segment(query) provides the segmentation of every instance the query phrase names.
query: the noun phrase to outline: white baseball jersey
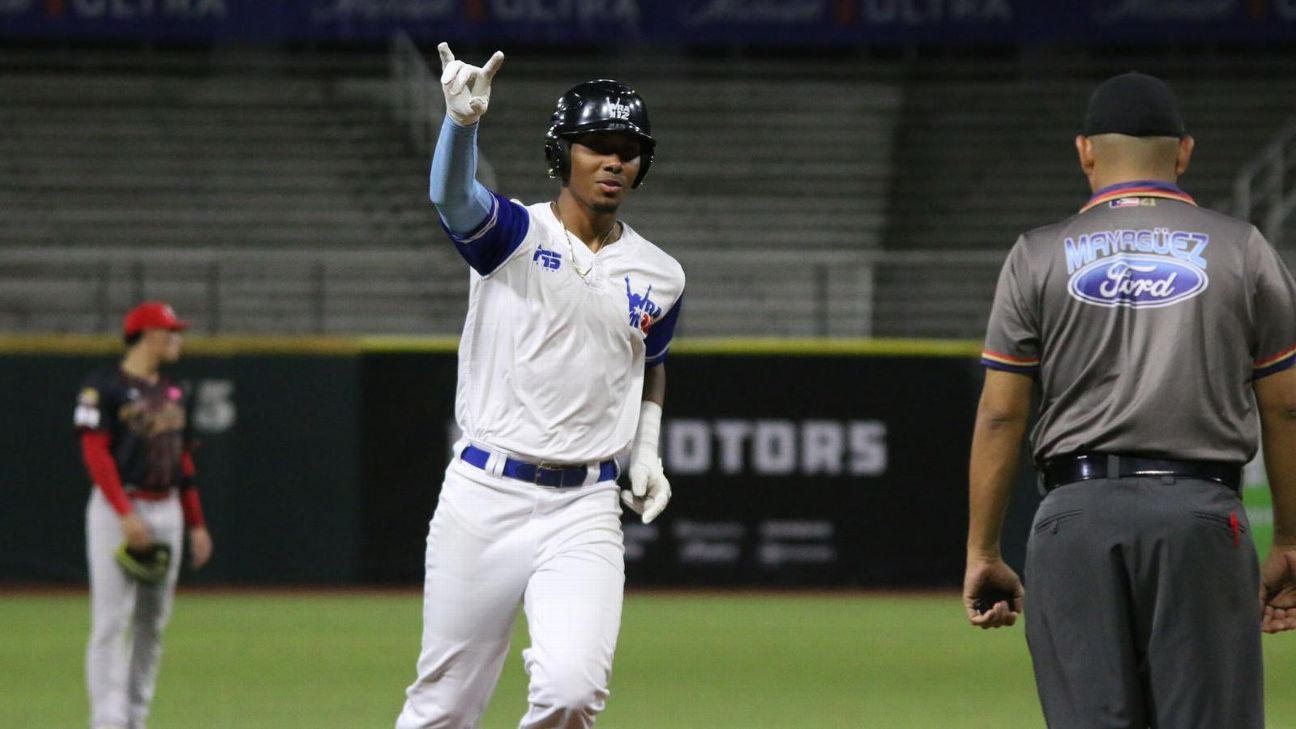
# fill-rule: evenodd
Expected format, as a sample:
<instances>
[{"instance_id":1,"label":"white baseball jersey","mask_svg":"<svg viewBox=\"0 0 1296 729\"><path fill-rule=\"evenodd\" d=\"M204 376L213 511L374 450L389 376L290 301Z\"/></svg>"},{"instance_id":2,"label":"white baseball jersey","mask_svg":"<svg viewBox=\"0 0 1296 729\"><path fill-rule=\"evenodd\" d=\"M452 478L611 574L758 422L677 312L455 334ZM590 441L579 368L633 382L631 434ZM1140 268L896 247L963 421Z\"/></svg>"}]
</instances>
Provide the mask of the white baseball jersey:
<instances>
[{"instance_id":1,"label":"white baseball jersey","mask_svg":"<svg viewBox=\"0 0 1296 729\"><path fill-rule=\"evenodd\" d=\"M476 444L532 461L579 463L609 459L629 448L637 426L645 367L664 363L682 303L685 277L679 262L624 224L622 236L596 253L565 231L548 202L527 207L496 194L491 213L478 228L465 236L449 235L472 268L468 310L460 346L456 417L465 438Z\"/></svg>"}]
</instances>

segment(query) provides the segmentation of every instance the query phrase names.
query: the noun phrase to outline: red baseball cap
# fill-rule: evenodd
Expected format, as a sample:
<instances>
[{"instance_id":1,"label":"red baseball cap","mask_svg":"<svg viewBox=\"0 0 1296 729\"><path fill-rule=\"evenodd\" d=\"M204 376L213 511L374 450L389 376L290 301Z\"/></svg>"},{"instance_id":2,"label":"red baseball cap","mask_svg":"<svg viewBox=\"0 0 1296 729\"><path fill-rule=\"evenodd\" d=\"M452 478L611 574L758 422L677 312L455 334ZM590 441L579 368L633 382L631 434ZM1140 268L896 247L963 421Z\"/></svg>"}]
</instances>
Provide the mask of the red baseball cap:
<instances>
[{"instance_id":1,"label":"red baseball cap","mask_svg":"<svg viewBox=\"0 0 1296 729\"><path fill-rule=\"evenodd\" d=\"M123 333L128 337L149 328L166 329L172 331L180 331L189 327L189 322L178 318L171 306L163 302L155 301L145 301L134 308L126 314L123 323Z\"/></svg>"}]
</instances>

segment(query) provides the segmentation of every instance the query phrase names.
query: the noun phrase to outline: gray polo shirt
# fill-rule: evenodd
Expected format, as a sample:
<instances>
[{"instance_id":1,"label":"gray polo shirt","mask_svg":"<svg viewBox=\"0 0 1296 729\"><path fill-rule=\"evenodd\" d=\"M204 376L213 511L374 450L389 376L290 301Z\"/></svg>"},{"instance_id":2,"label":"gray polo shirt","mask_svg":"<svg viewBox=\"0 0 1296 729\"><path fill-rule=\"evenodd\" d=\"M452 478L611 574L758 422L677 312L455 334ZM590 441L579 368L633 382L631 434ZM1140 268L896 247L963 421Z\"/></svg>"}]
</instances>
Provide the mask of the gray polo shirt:
<instances>
[{"instance_id":1,"label":"gray polo shirt","mask_svg":"<svg viewBox=\"0 0 1296 729\"><path fill-rule=\"evenodd\" d=\"M1197 207L1190 197L1169 183L1140 181L1105 187L1075 217L1022 235L1011 250L1000 274L982 359L986 367L1037 376L1041 396L1039 418L1031 437L1036 462L1080 452L1127 453L1181 459L1246 462L1256 453L1259 427L1251 381L1296 365L1296 287L1290 273L1260 232L1249 223Z\"/></svg>"}]
</instances>

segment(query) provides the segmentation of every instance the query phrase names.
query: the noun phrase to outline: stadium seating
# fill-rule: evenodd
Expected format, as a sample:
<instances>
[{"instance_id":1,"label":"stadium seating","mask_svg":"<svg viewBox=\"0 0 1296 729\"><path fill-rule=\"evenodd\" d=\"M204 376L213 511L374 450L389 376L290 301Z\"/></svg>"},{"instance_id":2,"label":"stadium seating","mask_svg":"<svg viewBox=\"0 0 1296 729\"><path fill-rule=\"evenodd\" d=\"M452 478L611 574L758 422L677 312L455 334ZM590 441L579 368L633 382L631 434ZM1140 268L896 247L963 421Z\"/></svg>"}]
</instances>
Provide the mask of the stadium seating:
<instances>
[{"instance_id":1,"label":"stadium seating","mask_svg":"<svg viewBox=\"0 0 1296 729\"><path fill-rule=\"evenodd\" d=\"M468 275L445 241L426 198L426 159L414 153L389 113L387 81L370 67L353 74L336 67L275 74L208 68L73 70L39 68L0 75L0 96L6 99L0 148L9 170L0 186L1 261L34 247L64 250L39 270L13 262L0 268L0 282L45 278L49 295L36 298L13 286L0 299L0 327L80 332L100 327L99 305L119 309L139 295L168 297L209 327L229 331L455 333L461 320ZM828 278L836 299L857 297L852 281L865 252L880 245L899 92L884 83L783 82L805 101L794 106L750 72L729 73L723 63L709 62L701 79L688 66L648 76L639 85L649 100L660 146L657 167L626 212L626 219L681 258L690 274L690 312L685 326L691 334L858 334L859 320L841 315L858 308L850 300L828 307ZM554 98L570 80L599 74L596 62L557 67L514 61L497 86L495 106L481 136L483 152L495 167L500 191L528 202L553 198L555 183L545 178L541 146ZM406 257L382 267L354 257L346 266L331 260L361 249ZM179 250L201 253L200 260L179 260L158 269ZM855 263L841 284L840 263ZM76 269L75 283L55 284Z\"/></svg>"},{"instance_id":2,"label":"stadium seating","mask_svg":"<svg viewBox=\"0 0 1296 729\"><path fill-rule=\"evenodd\" d=\"M1078 167L1072 140L1080 130L1088 94L1098 79L1136 67L1167 78L1180 95L1186 122L1198 145L1191 166L1180 184L1204 206L1228 210L1234 175L1296 110L1291 62L1266 58L1251 62L1173 57L1167 60L1104 60L1097 63L1053 62L1031 71L1024 64L931 62L915 64L906 92L895 157L896 174L885 245L892 250L946 251L959 265L927 267L919 277L901 266L879 266L876 333L897 336L977 336L982 332L999 267L996 259L975 252L998 251L999 261L1021 232L1072 215L1090 194ZM942 300L975 303L969 306L942 306Z\"/></svg>"},{"instance_id":3,"label":"stadium seating","mask_svg":"<svg viewBox=\"0 0 1296 729\"><path fill-rule=\"evenodd\" d=\"M689 310L680 331L692 336L751 335L979 337L1001 258L1019 232L1071 213L1088 194L1070 146L1094 80L1135 65L1165 76L1178 88L1199 149L1183 185L1207 206L1227 205L1233 176L1292 112L1294 66L1280 57L1258 62L1172 56L1156 63L1059 57L1042 62L945 59L850 63L623 57L567 60L522 55L508 59L480 140L499 191L527 202L551 199L556 185L545 176L541 139L556 95L574 80L611 75L637 85L649 101L660 153L646 184L625 209L625 220L680 258L689 275ZM119 311L143 295L171 298L211 332L455 334L462 319L468 274L446 242L426 197L426 160L391 113L391 91L381 57L360 54L233 52L103 52L74 62L56 54L7 53L0 94L0 329L89 332L112 327L100 309Z\"/></svg>"}]
</instances>

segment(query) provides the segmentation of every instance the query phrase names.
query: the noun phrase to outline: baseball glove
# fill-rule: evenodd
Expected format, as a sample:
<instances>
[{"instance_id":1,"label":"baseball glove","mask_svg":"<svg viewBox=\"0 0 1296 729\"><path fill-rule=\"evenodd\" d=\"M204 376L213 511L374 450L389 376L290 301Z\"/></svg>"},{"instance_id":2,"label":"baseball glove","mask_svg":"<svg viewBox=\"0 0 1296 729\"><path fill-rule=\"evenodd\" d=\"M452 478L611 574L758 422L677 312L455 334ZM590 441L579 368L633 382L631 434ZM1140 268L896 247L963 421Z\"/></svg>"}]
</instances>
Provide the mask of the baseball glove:
<instances>
[{"instance_id":1,"label":"baseball glove","mask_svg":"<svg viewBox=\"0 0 1296 729\"><path fill-rule=\"evenodd\" d=\"M127 544L123 543L114 554L115 559L127 574L143 583L151 585L161 583L166 577L171 561L171 548L168 544L154 543L143 549L137 550L128 548Z\"/></svg>"}]
</instances>

